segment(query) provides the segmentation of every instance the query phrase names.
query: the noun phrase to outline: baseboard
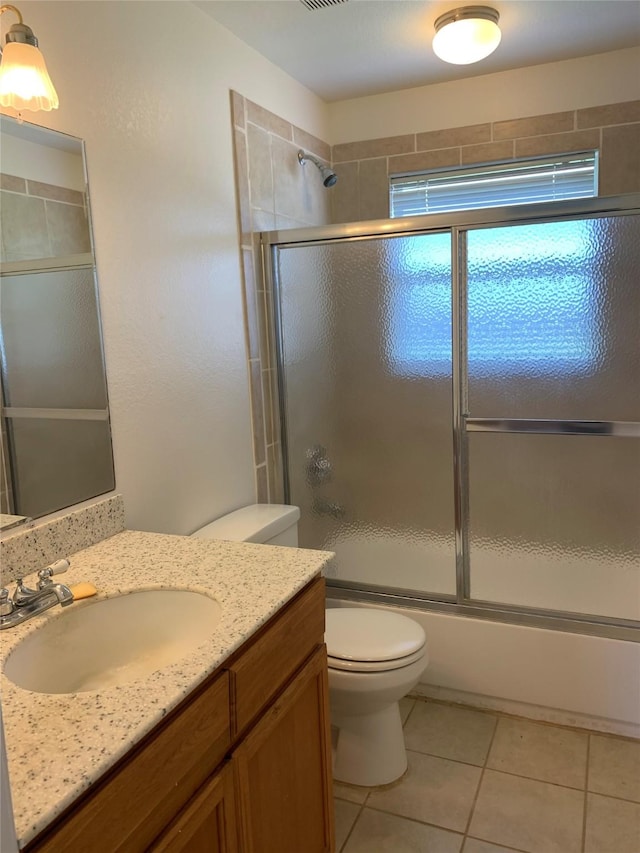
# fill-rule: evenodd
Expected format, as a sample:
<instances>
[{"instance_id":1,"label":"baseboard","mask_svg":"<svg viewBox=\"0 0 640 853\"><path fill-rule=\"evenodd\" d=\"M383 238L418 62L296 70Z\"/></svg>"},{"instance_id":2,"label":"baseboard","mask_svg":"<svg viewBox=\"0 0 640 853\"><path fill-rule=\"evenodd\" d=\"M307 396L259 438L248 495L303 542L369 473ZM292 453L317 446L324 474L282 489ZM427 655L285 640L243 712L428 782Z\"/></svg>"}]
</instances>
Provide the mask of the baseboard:
<instances>
[{"instance_id":1,"label":"baseboard","mask_svg":"<svg viewBox=\"0 0 640 853\"><path fill-rule=\"evenodd\" d=\"M632 738L640 740L640 724L633 723L558 709L452 689L419 682L409 695L416 698L428 698L450 703L463 705L485 710L490 710L513 716L591 731Z\"/></svg>"}]
</instances>

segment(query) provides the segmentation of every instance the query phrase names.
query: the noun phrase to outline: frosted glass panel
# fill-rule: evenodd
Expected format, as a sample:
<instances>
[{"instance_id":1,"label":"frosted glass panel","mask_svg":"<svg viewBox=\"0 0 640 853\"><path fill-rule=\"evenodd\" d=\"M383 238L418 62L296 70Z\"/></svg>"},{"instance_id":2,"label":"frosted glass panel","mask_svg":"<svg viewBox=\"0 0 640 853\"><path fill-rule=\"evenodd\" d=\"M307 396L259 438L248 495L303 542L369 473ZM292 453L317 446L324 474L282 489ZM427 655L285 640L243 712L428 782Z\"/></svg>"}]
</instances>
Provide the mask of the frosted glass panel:
<instances>
[{"instance_id":1,"label":"frosted glass panel","mask_svg":"<svg viewBox=\"0 0 640 853\"><path fill-rule=\"evenodd\" d=\"M20 514L35 517L112 490L115 485L109 425L107 421L84 421L37 419L9 419L11 463L16 476L15 511Z\"/></svg>"},{"instance_id":2,"label":"frosted glass panel","mask_svg":"<svg viewBox=\"0 0 640 853\"><path fill-rule=\"evenodd\" d=\"M335 550L334 576L366 586L379 586L439 594L455 594L453 467L451 419L451 328L450 235L434 234L279 249L278 256L290 493L289 500L302 508L300 534L302 546Z\"/></svg>"},{"instance_id":3,"label":"frosted glass panel","mask_svg":"<svg viewBox=\"0 0 640 853\"><path fill-rule=\"evenodd\" d=\"M468 318L469 412L472 417L537 418L580 420L640 420L640 293L637 282L640 268L640 216L624 215L615 217L512 226L470 231L468 235Z\"/></svg>"},{"instance_id":4,"label":"frosted glass panel","mask_svg":"<svg viewBox=\"0 0 640 853\"><path fill-rule=\"evenodd\" d=\"M473 599L590 614L633 619L640 619L640 454L637 440L611 437L474 433L469 436L470 468L470 538L471 592Z\"/></svg>"},{"instance_id":5,"label":"frosted glass panel","mask_svg":"<svg viewBox=\"0 0 640 853\"><path fill-rule=\"evenodd\" d=\"M36 408L106 408L107 404L95 283L93 269L70 270L6 276L0 280L1 333L3 348L3 376L6 406Z\"/></svg>"}]
</instances>

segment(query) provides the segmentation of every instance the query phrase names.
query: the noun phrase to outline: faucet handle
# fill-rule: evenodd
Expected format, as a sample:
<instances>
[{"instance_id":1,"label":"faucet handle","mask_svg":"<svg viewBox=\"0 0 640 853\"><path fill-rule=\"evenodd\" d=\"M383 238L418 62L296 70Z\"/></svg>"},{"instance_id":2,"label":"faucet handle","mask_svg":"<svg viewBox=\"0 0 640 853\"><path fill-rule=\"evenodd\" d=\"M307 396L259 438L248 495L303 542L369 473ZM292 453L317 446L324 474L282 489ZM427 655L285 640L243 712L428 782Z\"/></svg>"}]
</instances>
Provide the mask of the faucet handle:
<instances>
[{"instance_id":1,"label":"faucet handle","mask_svg":"<svg viewBox=\"0 0 640 853\"><path fill-rule=\"evenodd\" d=\"M13 612L14 607L13 603L9 597L9 592L7 588L2 588L0 591L0 616L6 616Z\"/></svg>"},{"instance_id":2,"label":"faucet handle","mask_svg":"<svg viewBox=\"0 0 640 853\"><path fill-rule=\"evenodd\" d=\"M31 600L33 596L37 594L37 590L31 589L25 586L22 578L16 578L16 587L13 596L12 601L14 605L19 606L24 604Z\"/></svg>"},{"instance_id":3,"label":"faucet handle","mask_svg":"<svg viewBox=\"0 0 640 853\"><path fill-rule=\"evenodd\" d=\"M38 590L52 583L50 579L52 576L66 572L70 565L70 561L67 559L61 559L38 571Z\"/></svg>"}]
</instances>

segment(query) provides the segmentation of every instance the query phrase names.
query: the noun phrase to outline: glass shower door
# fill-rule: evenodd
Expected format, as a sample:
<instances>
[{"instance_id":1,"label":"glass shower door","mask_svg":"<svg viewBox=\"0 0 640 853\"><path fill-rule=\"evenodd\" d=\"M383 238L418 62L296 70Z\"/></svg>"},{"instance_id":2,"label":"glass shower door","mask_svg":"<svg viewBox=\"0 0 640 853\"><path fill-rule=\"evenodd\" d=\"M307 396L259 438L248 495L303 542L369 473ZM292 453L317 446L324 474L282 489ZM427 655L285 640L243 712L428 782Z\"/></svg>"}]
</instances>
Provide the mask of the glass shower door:
<instances>
[{"instance_id":1,"label":"glass shower door","mask_svg":"<svg viewBox=\"0 0 640 853\"><path fill-rule=\"evenodd\" d=\"M337 556L332 569L336 581L366 589L389 589L448 598L456 595L453 476L451 316L451 238L449 232L278 246L275 252L275 276L278 294L284 421L286 425L285 464L288 476L288 501L301 507L300 545L333 550Z\"/></svg>"},{"instance_id":2,"label":"glass shower door","mask_svg":"<svg viewBox=\"0 0 640 853\"><path fill-rule=\"evenodd\" d=\"M640 619L640 453L638 433L640 418L640 307L640 217L634 214L470 230L468 234L468 445L469 501L468 538L471 599L478 601L625 619Z\"/></svg>"}]
</instances>

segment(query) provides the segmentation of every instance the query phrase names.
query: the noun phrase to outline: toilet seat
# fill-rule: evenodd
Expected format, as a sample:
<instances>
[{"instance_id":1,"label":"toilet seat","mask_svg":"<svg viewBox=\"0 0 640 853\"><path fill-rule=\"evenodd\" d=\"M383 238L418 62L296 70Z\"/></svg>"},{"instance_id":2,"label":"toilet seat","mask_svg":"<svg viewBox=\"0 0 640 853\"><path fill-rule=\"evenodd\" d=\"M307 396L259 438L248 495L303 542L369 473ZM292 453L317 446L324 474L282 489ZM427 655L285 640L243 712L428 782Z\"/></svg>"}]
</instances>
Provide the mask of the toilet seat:
<instances>
[{"instance_id":1,"label":"toilet seat","mask_svg":"<svg viewBox=\"0 0 640 853\"><path fill-rule=\"evenodd\" d=\"M425 633L421 626L413 620L396 613L368 608L331 608L326 611L326 628L325 635L329 668L365 672L377 672L393 670L410 665L424 656L426 641Z\"/></svg>"},{"instance_id":2,"label":"toilet seat","mask_svg":"<svg viewBox=\"0 0 640 853\"><path fill-rule=\"evenodd\" d=\"M327 657L329 669L357 672L386 672L408 666L424 657L424 645L418 651L411 655L405 657L392 660L378 661L364 661L348 660L331 656Z\"/></svg>"}]
</instances>

